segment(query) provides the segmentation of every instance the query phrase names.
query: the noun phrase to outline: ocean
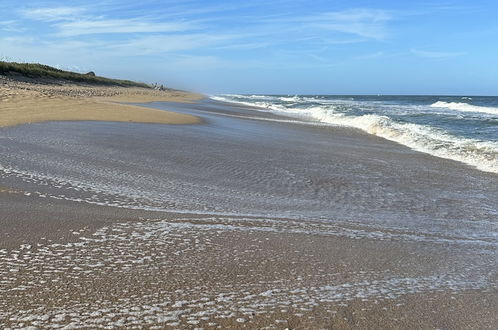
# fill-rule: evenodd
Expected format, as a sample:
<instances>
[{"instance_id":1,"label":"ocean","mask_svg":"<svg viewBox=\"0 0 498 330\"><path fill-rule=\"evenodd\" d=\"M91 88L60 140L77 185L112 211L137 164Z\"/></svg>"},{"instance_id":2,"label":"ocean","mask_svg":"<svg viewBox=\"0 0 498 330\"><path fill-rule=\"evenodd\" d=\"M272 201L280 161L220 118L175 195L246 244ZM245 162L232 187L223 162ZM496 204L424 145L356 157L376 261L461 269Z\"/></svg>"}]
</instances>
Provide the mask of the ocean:
<instances>
[{"instance_id":1,"label":"ocean","mask_svg":"<svg viewBox=\"0 0 498 330\"><path fill-rule=\"evenodd\" d=\"M487 132L488 140L478 139L478 133L459 124L459 119L446 115L454 121L445 123L442 112L452 113L450 109L431 107L436 102L451 102L433 98L415 105L412 98L403 105L400 97L368 97L277 96L231 96L241 102L261 105L265 102L266 108L239 106L209 99L193 104L155 103L148 107L200 116L204 123L197 125L163 125L104 122L52 122L17 126L0 130L0 186L28 192L33 196L144 211L231 217L282 218L310 222L321 220L372 227L389 235L391 230L402 228L411 238L426 239L427 232L440 233L443 238L467 241L471 237L481 244L496 243L496 227L498 186L496 174L477 170L461 163L420 153L388 140L380 139L347 127L329 126L338 124L359 127L381 136L387 136L419 149L425 148L433 153L472 161L482 169L496 169L496 140L492 142L493 132ZM471 114L484 123L486 114ZM272 112L284 113L301 118L283 117Z\"/></svg>"},{"instance_id":2,"label":"ocean","mask_svg":"<svg viewBox=\"0 0 498 330\"><path fill-rule=\"evenodd\" d=\"M439 157L460 161L483 171L498 173L498 97L470 96L394 96L380 95L376 96L352 95L253 95L224 94L211 96L213 100L242 104L257 107L261 110L285 115L329 125L337 125L357 128L374 135L403 144L415 150Z\"/></svg>"}]
</instances>

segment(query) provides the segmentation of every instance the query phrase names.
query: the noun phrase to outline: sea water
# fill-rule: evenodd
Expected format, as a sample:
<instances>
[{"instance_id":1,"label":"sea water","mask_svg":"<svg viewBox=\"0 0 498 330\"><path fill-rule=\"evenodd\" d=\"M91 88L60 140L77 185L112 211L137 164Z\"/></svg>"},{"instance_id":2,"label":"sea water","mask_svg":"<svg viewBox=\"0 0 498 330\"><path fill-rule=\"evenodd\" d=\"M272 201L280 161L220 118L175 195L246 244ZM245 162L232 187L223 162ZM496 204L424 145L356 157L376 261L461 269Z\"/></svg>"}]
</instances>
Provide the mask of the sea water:
<instances>
[{"instance_id":1,"label":"sea water","mask_svg":"<svg viewBox=\"0 0 498 330\"><path fill-rule=\"evenodd\" d=\"M491 113L463 113L460 119L452 117L452 109L430 106L456 102L433 98L417 105L400 97L362 97L356 101L354 97L240 96L238 102L267 102L267 108L251 108L207 100L195 105L188 104L156 103L147 106L199 115L205 122L200 125L161 125L103 122L48 122L0 129L0 185L37 197L125 208L131 212L154 211L210 217L228 217L230 224L237 218L246 217L267 220L293 219L310 231L357 238L362 237L377 239L448 242L483 247L496 247L498 210L498 177L493 173L483 172L449 160L434 158L377 138L366 138L365 134L355 134L354 129L335 129L337 124L349 126L371 120L370 132L410 143L416 148L424 147L431 152L473 160L481 168L496 168L496 139L493 130L481 129L481 134L458 122L473 121L496 121ZM271 114L268 110L302 117L290 120ZM334 227L316 229L316 223ZM464 150L464 143L475 147ZM486 124L473 123L476 128Z\"/></svg>"},{"instance_id":2,"label":"sea water","mask_svg":"<svg viewBox=\"0 0 498 330\"><path fill-rule=\"evenodd\" d=\"M327 124L354 127L374 135L403 144L415 150L427 153L435 156L463 162L484 171L498 173L498 97L468 96L404 96L308 95L248 95L224 94L212 96L214 100L243 104L257 107L262 111L268 111Z\"/></svg>"}]
</instances>

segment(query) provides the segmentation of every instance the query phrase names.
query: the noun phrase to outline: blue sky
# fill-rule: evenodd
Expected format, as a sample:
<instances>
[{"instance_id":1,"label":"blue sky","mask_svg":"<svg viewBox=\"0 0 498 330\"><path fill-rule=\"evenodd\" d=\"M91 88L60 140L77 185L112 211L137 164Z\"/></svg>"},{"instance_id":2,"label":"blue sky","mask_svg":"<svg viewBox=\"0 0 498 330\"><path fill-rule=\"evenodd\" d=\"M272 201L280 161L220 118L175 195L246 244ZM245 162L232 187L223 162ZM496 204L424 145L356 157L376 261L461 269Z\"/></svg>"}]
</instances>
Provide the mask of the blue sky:
<instances>
[{"instance_id":1,"label":"blue sky","mask_svg":"<svg viewBox=\"0 0 498 330\"><path fill-rule=\"evenodd\" d=\"M130 1L105 0L97 1L23 1L1 0L0 5L0 58L13 61L38 62L76 71L94 71L100 75L151 82L209 93L354 94L453 94L498 95L498 2L485 0L465 1L306 1L295 0L247 1L167 1L152 0Z\"/></svg>"}]
</instances>

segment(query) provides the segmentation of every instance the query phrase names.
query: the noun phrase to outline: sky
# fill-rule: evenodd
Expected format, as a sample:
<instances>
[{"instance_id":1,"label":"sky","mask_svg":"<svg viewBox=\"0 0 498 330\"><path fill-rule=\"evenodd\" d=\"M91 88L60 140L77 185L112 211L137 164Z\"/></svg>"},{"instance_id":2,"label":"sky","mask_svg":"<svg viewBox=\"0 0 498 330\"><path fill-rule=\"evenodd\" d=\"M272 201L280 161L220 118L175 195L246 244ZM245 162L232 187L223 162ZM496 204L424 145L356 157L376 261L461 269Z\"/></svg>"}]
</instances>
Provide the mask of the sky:
<instances>
[{"instance_id":1,"label":"sky","mask_svg":"<svg viewBox=\"0 0 498 330\"><path fill-rule=\"evenodd\" d=\"M309 94L397 94L498 95L498 1L479 0L469 1L408 1L390 0L368 1L274 0L270 1L206 0L139 0L62 1L40 0L28 1L0 0L0 60L42 63L77 72L93 71L98 75L134 80L208 93Z\"/></svg>"}]
</instances>

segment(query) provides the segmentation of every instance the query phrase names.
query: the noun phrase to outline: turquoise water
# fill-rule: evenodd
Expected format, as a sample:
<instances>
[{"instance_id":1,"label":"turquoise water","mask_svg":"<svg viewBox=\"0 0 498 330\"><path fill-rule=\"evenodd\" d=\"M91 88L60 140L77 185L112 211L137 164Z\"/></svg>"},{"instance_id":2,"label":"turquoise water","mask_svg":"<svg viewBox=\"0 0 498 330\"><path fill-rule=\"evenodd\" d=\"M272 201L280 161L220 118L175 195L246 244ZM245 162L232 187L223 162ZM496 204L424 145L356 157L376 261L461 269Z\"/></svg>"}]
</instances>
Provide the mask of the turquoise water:
<instances>
[{"instance_id":1,"label":"turquoise water","mask_svg":"<svg viewBox=\"0 0 498 330\"><path fill-rule=\"evenodd\" d=\"M310 95L246 95L224 94L211 97L215 100L245 104L258 107L260 111L268 111L326 124L354 127L364 131L405 145L413 149L440 157L456 160L476 167L481 170L498 173L498 97L466 96L392 96Z\"/></svg>"}]
</instances>

